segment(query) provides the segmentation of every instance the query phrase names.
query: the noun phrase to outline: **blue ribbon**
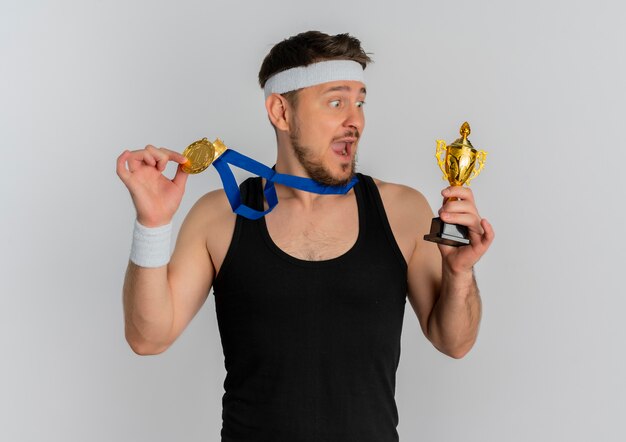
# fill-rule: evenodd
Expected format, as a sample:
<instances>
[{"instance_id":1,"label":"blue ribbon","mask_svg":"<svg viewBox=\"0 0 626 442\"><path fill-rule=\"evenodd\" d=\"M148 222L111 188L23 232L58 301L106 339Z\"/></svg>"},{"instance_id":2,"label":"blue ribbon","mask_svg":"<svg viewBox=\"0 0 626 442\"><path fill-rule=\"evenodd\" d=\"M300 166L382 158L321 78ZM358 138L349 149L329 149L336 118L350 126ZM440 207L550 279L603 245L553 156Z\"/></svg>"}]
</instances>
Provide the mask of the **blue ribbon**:
<instances>
[{"instance_id":1,"label":"blue ribbon","mask_svg":"<svg viewBox=\"0 0 626 442\"><path fill-rule=\"evenodd\" d=\"M275 183L318 194L346 194L358 181L356 175L346 186L329 186L321 184L311 179L279 173L272 169L254 160L231 149L227 149L224 153L219 156L213 163L220 176L229 202L234 213L249 219L255 220L271 212L278 203L278 199L276 194ZM266 183L264 187L264 195L269 207L265 212L253 209L242 202L239 187L231 170L229 164L243 169L266 179Z\"/></svg>"}]
</instances>

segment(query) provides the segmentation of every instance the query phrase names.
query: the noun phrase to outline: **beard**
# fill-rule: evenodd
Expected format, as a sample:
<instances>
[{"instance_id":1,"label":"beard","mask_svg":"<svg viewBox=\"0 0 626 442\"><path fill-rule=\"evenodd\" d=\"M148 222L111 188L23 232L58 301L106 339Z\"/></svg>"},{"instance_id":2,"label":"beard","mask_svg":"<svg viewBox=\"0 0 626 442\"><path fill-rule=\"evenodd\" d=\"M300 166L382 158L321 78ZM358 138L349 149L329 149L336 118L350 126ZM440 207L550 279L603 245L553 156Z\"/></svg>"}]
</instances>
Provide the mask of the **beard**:
<instances>
[{"instance_id":1,"label":"beard","mask_svg":"<svg viewBox=\"0 0 626 442\"><path fill-rule=\"evenodd\" d=\"M298 160L310 178L319 183L328 186L346 186L354 178L356 171L356 152L354 155L350 164L341 165L342 171L350 171L346 178L338 178L332 175L331 171L327 168L319 161L315 161L309 148L301 144L299 140L300 136L299 126L296 125L294 132L290 136L290 140L295 153ZM359 134L358 130L353 132L346 132L342 137L347 137L352 136L356 137L358 142Z\"/></svg>"}]
</instances>

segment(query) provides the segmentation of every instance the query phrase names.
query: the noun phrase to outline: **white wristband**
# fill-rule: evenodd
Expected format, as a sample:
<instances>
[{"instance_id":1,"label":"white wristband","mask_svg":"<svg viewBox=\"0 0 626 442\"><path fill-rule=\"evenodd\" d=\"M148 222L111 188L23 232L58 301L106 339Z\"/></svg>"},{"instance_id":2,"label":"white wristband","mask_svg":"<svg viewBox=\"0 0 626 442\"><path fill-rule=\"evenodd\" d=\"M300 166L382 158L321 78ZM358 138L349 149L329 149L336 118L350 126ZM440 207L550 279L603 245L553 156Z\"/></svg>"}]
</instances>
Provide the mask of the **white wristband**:
<instances>
[{"instance_id":1,"label":"white wristband","mask_svg":"<svg viewBox=\"0 0 626 442\"><path fill-rule=\"evenodd\" d=\"M170 261L170 247L172 223L154 228L149 228L142 225L136 220L135 221L131 250L130 259L133 263L140 267L153 268L164 266Z\"/></svg>"}]
</instances>

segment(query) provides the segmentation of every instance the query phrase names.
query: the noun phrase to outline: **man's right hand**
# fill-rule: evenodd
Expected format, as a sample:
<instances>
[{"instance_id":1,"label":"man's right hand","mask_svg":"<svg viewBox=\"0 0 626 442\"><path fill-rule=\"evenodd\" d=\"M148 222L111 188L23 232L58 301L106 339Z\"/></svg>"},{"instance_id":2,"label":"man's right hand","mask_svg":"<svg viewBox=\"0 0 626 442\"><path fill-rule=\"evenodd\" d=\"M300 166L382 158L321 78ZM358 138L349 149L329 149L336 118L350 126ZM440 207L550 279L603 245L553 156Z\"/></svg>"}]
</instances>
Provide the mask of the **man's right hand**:
<instances>
[{"instance_id":1,"label":"man's right hand","mask_svg":"<svg viewBox=\"0 0 626 442\"><path fill-rule=\"evenodd\" d=\"M169 223L180 204L184 192L188 174L182 171L181 165L188 161L184 156L176 152L163 148L157 148L149 144L143 150L130 151L126 150L117 158L117 174L129 190L137 213L137 221L145 227L158 227ZM162 174L170 160L179 164L174 178L170 180Z\"/></svg>"}]
</instances>

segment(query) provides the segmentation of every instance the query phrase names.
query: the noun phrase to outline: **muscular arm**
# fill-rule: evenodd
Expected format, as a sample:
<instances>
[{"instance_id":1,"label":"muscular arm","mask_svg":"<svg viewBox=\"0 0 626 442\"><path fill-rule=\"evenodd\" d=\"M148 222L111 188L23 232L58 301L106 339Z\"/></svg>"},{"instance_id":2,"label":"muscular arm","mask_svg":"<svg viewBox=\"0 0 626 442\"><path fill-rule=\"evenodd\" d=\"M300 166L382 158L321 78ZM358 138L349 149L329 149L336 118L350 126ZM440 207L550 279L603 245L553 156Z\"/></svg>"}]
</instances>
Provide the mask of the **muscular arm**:
<instances>
[{"instance_id":1,"label":"muscular arm","mask_svg":"<svg viewBox=\"0 0 626 442\"><path fill-rule=\"evenodd\" d=\"M454 274L448 269L444 268L442 273L441 288L427 321L426 335L436 348L447 355L456 358L460 358L470 351L476 340L481 317L481 300L472 270L466 274Z\"/></svg>"},{"instance_id":2,"label":"muscular arm","mask_svg":"<svg viewBox=\"0 0 626 442\"><path fill-rule=\"evenodd\" d=\"M460 256L451 254L447 245L443 250L438 245L423 240L423 236L428 233L433 213L424 197L418 192L408 187L382 183L379 186L394 235L408 263L408 297L425 335L438 350L447 355L456 358L461 358L470 350L476 340L481 316L481 300L473 273L473 264L489 245L468 258L468 250ZM445 221L454 222L451 218Z\"/></svg>"},{"instance_id":3,"label":"muscular arm","mask_svg":"<svg viewBox=\"0 0 626 442\"><path fill-rule=\"evenodd\" d=\"M215 274L216 262L223 258L234 223L234 219L223 190L208 193L194 205L181 227L174 251L168 264L157 268L146 268L129 262L123 288L123 301L126 339L133 350L139 354L157 354L167 349L184 330L206 299ZM148 145L143 149L133 151L125 150L117 159L116 173L129 191L137 213L138 222L148 228L162 226L169 223L178 209L183 196L188 175L183 170L182 165L188 161L182 154L165 148ZM169 162L179 163L176 173L171 180L163 174Z\"/></svg>"},{"instance_id":4,"label":"muscular arm","mask_svg":"<svg viewBox=\"0 0 626 442\"><path fill-rule=\"evenodd\" d=\"M215 223L220 224L218 219L223 210L223 197L219 191L208 194L198 201L190 211L181 227L171 259L168 265L158 268L143 268L129 262L123 289L123 296L126 338L133 351L139 354L157 354L163 352L176 340L196 314L207 298L215 272L207 246L211 232L216 233Z\"/></svg>"}]
</instances>

